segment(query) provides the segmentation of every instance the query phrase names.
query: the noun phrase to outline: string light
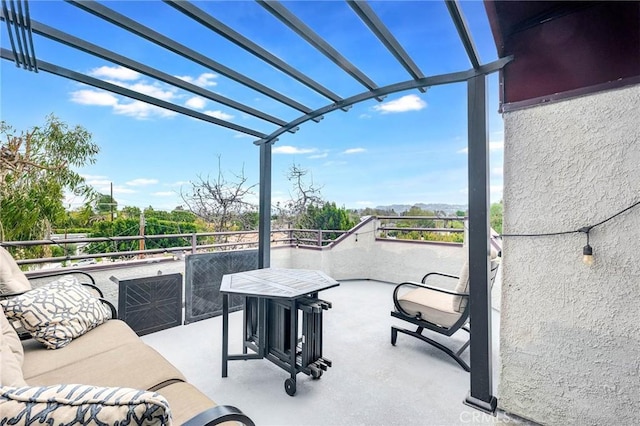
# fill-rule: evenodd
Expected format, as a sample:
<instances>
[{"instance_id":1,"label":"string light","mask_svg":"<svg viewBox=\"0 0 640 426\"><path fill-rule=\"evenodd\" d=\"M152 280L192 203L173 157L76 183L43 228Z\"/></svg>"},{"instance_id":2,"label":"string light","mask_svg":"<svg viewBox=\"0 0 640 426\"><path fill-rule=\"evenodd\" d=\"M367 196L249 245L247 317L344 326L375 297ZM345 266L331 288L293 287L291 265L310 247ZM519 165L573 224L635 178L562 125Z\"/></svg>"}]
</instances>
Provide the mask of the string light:
<instances>
[{"instance_id":1,"label":"string light","mask_svg":"<svg viewBox=\"0 0 640 426\"><path fill-rule=\"evenodd\" d=\"M584 263L589 266L593 265L594 260L593 257L593 250L589 243L589 233L591 229L590 227L584 227L586 228L582 228L578 231L586 233L587 239L587 243L583 248L583 259L582 257L583 263Z\"/></svg>"},{"instance_id":2,"label":"string light","mask_svg":"<svg viewBox=\"0 0 640 426\"><path fill-rule=\"evenodd\" d=\"M594 262L593 249L589 241L589 234L592 229L605 223L625 212L639 205L640 205L640 201L637 201L628 207L609 217L593 225L580 228L576 230L547 233L521 234L500 234L499 237L531 237L552 236L579 233L585 233L587 237L587 243L583 248L583 253L582 260L586 265L591 266Z\"/></svg>"}]
</instances>

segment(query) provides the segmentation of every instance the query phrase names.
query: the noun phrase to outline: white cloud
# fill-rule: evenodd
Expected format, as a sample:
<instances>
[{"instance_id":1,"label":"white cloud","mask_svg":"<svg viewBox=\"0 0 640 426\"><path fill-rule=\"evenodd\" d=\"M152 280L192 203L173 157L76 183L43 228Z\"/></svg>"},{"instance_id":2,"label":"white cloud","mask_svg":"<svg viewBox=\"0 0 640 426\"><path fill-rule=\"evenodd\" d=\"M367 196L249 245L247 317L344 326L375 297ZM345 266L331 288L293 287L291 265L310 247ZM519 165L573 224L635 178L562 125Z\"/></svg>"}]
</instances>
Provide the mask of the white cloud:
<instances>
[{"instance_id":1,"label":"white cloud","mask_svg":"<svg viewBox=\"0 0 640 426\"><path fill-rule=\"evenodd\" d=\"M113 189L114 194L132 194L137 192L138 191L129 188L117 186L114 186Z\"/></svg>"},{"instance_id":2,"label":"white cloud","mask_svg":"<svg viewBox=\"0 0 640 426\"><path fill-rule=\"evenodd\" d=\"M328 157L328 153L326 152L324 152L324 153L308 156L309 159L320 159Z\"/></svg>"},{"instance_id":3,"label":"white cloud","mask_svg":"<svg viewBox=\"0 0 640 426\"><path fill-rule=\"evenodd\" d=\"M137 119L145 119L155 115L164 118L176 116L175 112L139 101L126 101L122 98L102 90L95 90L84 89L71 92L71 101L80 104L85 105L106 106L111 107L115 114L130 116ZM138 83L131 85L118 81L113 81L114 84L137 91L162 100L169 101L175 97L175 89L163 89L159 84L154 84Z\"/></svg>"},{"instance_id":4,"label":"white cloud","mask_svg":"<svg viewBox=\"0 0 640 426\"><path fill-rule=\"evenodd\" d=\"M159 180L155 179L139 178L126 182L126 185L133 186L143 186L157 184Z\"/></svg>"},{"instance_id":5,"label":"white cloud","mask_svg":"<svg viewBox=\"0 0 640 426\"><path fill-rule=\"evenodd\" d=\"M255 138L254 136L246 134L241 133L237 133L232 137L237 138Z\"/></svg>"},{"instance_id":6,"label":"white cloud","mask_svg":"<svg viewBox=\"0 0 640 426\"><path fill-rule=\"evenodd\" d=\"M95 175L81 174L81 175L84 179L88 181L97 179L101 179L103 180L108 178L105 176L99 175Z\"/></svg>"},{"instance_id":7,"label":"white cloud","mask_svg":"<svg viewBox=\"0 0 640 426\"><path fill-rule=\"evenodd\" d=\"M175 196L176 194L175 192L169 191L161 191L159 192L155 192L151 194L151 195L163 197Z\"/></svg>"},{"instance_id":8,"label":"white cloud","mask_svg":"<svg viewBox=\"0 0 640 426\"><path fill-rule=\"evenodd\" d=\"M155 115L166 118L167 117L171 117L177 115L175 112L163 109L162 108L139 101L135 101L130 103L124 104L119 103L113 106L114 113L133 117L137 119L146 119L153 115Z\"/></svg>"},{"instance_id":9,"label":"white cloud","mask_svg":"<svg viewBox=\"0 0 640 426\"><path fill-rule=\"evenodd\" d=\"M188 181L178 181L173 183L167 184L166 185L166 186L173 187L179 187L183 185L190 184L190 182Z\"/></svg>"},{"instance_id":10,"label":"white cloud","mask_svg":"<svg viewBox=\"0 0 640 426\"><path fill-rule=\"evenodd\" d=\"M423 109L427 106L427 103L418 96L413 94L402 97L398 99L382 103L374 106L373 109L383 114L390 113L397 113L411 111L417 111Z\"/></svg>"},{"instance_id":11,"label":"white cloud","mask_svg":"<svg viewBox=\"0 0 640 426\"><path fill-rule=\"evenodd\" d=\"M137 191L133 189L121 186L113 186L113 195L122 194L130 194L137 193ZM102 194L109 194L111 190L110 182L100 185L93 185L98 192Z\"/></svg>"},{"instance_id":12,"label":"white cloud","mask_svg":"<svg viewBox=\"0 0 640 426\"><path fill-rule=\"evenodd\" d=\"M363 113L358 116L358 118L363 119L370 119L372 116L369 114Z\"/></svg>"},{"instance_id":13,"label":"white cloud","mask_svg":"<svg viewBox=\"0 0 640 426\"><path fill-rule=\"evenodd\" d=\"M111 67L107 66L103 66L89 71L89 75L96 77L100 77L105 78L119 80L136 80L140 77L139 73L130 69L120 66Z\"/></svg>"},{"instance_id":14,"label":"white cloud","mask_svg":"<svg viewBox=\"0 0 640 426\"><path fill-rule=\"evenodd\" d=\"M215 118L228 121L234 118L234 116L230 114L225 113L219 110L214 110L216 111L204 111L204 114L208 115Z\"/></svg>"},{"instance_id":15,"label":"white cloud","mask_svg":"<svg viewBox=\"0 0 640 426\"><path fill-rule=\"evenodd\" d=\"M456 152L456 153L461 154L468 154L468 148L466 147L461 149L457 151Z\"/></svg>"},{"instance_id":16,"label":"white cloud","mask_svg":"<svg viewBox=\"0 0 640 426\"><path fill-rule=\"evenodd\" d=\"M183 80L201 87L207 87L216 86L217 82L212 80L217 79L217 75L213 73L202 73L198 77L184 76L175 76L178 78Z\"/></svg>"},{"instance_id":17,"label":"white cloud","mask_svg":"<svg viewBox=\"0 0 640 426\"><path fill-rule=\"evenodd\" d=\"M107 179L109 178L105 176L95 176L87 175L82 177L86 178L85 179L87 184L91 186L97 187L98 186L107 186L107 187L111 184L111 180Z\"/></svg>"},{"instance_id":18,"label":"white cloud","mask_svg":"<svg viewBox=\"0 0 640 426\"><path fill-rule=\"evenodd\" d=\"M503 167L495 167L491 169L492 174L496 176L502 176L503 174Z\"/></svg>"},{"instance_id":19,"label":"white cloud","mask_svg":"<svg viewBox=\"0 0 640 426\"><path fill-rule=\"evenodd\" d=\"M316 152L316 149L310 148L299 148L292 146L284 145L282 146L277 146L273 148L272 153L277 154L307 154Z\"/></svg>"},{"instance_id":20,"label":"white cloud","mask_svg":"<svg viewBox=\"0 0 640 426\"><path fill-rule=\"evenodd\" d=\"M131 90L157 98L163 100L168 101L172 100L175 96L175 89L168 87L163 90L162 86L158 84L137 83L132 85L123 85Z\"/></svg>"},{"instance_id":21,"label":"white cloud","mask_svg":"<svg viewBox=\"0 0 640 426\"><path fill-rule=\"evenodd\" d=\"M80 91L71 92L71 101L77 103L84 105L113 106L117 105L118 101L117 97L108 92L95 90L78 90Z\"/></svg>"},{"instance_id":22,"label":"white cloud","mask_svg":"<svg viewBox=\"0 0 640 426\"><path fill-rule=\"evenodd\" d=\"M372 206L375 204L371 201L356 201L356 203L355 204L359 206Z\"/></svg>"},{"instance_id":23,"label":"white cloud","mask_svg":"<svg viewBox=\"0 0 640 426\"><path fill-rule=\"evenodd\" d=\"M203 98L198 96L194 96L189 99L185 102L185 105L191 108L198 109L203 109L206 105L207 101Z\"/></svg>"},{"instance_id":24,"label":"white cloud","mask_svg":"<svg viewBox=\"0 0 640 426\"><path fill-rule=\"evenodd\" d=\"M351 149L347 149L342 153L345 154L354 154L359 153L366 152L366 149L362 148L349 148Z\"/></svg>"}]
</instances>

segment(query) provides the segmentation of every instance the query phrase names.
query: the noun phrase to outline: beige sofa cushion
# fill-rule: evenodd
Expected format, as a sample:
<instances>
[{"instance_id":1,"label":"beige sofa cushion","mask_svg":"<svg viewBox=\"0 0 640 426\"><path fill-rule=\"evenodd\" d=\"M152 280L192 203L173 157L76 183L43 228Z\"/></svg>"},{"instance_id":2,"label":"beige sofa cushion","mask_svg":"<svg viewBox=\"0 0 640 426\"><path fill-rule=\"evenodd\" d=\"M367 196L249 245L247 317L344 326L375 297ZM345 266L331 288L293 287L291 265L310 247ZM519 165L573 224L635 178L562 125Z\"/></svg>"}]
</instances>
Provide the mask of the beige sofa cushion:
<instances>
[{"instance_id":1,"label":"beige sofa cushion","mask_svg":"<svg viewBox=\"0 0 640 426\"><path fill-rule=\"evenodd\" d=\"M21 387L15 388L7 387L0 389L0 411L7 424L23 424L37 419L39 424L70 425L74 424L113 425L142 425L147 426L172 425L169 406L165 398L156 393L124 388L104 388L93 386L71 384L42 387Z\"/></svg>"},{"instance_id":2,"label":"beige sofa cushion","mask_svg":"<svg viewBox=\"0 0 640 426\"><path fill-rule=\"evenodd\" d=\"M0 386L22 386L26 385L23 377L22 368L24 355L22 345L16 332L6 318L1 308L0 311Z\"/></svg>"},{"instance_id":3,"label":"beige sofa cushion","mask_svg":"<svg viewBox=\"0 0 640 426\"><path fill-rule=\"evenodd\" d=\"M18 335L13 326L9 322L5 315L3 310L0 308L0 321L1 341L3 346L7 346L9 350L13 353L19 362L20 366L22 366L24 357L24 352L22 344Z\"/></svg>"},{"instance_id":4,"label":"beige sofa cushion","mask_svg":"<svg viewBox=\"0 0 640 426\"><path fill-rule=\"evenodd\" d=\"M171 409L173 420L175 424L181 424L205 410L217 406L214 402L196 388L190 384L185 382L177 382L158 389L156 392L166 398Z\"/></svg>"},{"instance_id":5,"label":"beige sofa cushion","mask_svg":"<svg viewBox=\"0 0 640 426\"><path fill-rule=\"evenodd\" d=\"M23 327L37 340L50 349L56 349L66 346L73 339L83 334L108 320L111 314L109 309L98 299L90 294L78 281L75 276L65 276L38 288L27 292L21 295L0 301L8 319L18 319Z\"/></svg>"},{"instance_id":6,"label":"beige sofa cushion","mask_svg":"<svg viewBox=\"0 0 640 426\"><path fill-rule=\"evenodd\" d=\"M70 383L89 383L96 386L111 387L125 387L148 390L154 390L174 381L185 381L183 374L179 371L156 351L140 340L78 360L71 364L50 370L37 375L27 375L25 370L25 381L32 386L41 386ZM24 357L26 366L31 353L27 352Z\"/></svg>"},{"instance_id":7,"label":"beige sofa cushion","mask_svg":"<svg viewBox=\"0 0 640 426\"><path fill-rule=\"evenodd\" d=\"M10 348L3 340L0 344L0 386L24 386L27 384L24 380L20 363L14 352ZM1 409L0 413L2 413Z\"/></svg>"},{"instance_id":8,"label":"beige sofa cushion","mask_svg":"<svg viewBox=\"0 0 640 426\"><path fill-rule=\"evenodd\" d=\"M460 318L461 314L452 309L452 300L454 296L436 291L423 288L416 288L403 295L398 297L398 303L404 311L415 317L419 312L422 319L445 327L450 327Z\"/></svg>"},{"instance_id":9,"label":"beige sofa cushion","mask_svg":"<svg viewBox=\"0 0 640 426\"><path fill-rule=\"evenodd\" d=\"M28 291L32 288L30 283L9 252L4 248L0 246L0 294L13 293Z\"/></svg>"},{"instance_id":10,"label":"beige sofa cushion","mask_svg":"<svg viewBox=\"0 0 640 426\"><path fill-rule=\"evenodd\" d=\"M26 340L21 343L24 348L24 360L23 371L26 378L37 376L52 370L76 363L80 360L127 345L140 343L139 337L123 321L112 319L87 333L73 340L68 346L55 350L48 350L40 343L32 339Z\"/></svg>"}]
</instances>

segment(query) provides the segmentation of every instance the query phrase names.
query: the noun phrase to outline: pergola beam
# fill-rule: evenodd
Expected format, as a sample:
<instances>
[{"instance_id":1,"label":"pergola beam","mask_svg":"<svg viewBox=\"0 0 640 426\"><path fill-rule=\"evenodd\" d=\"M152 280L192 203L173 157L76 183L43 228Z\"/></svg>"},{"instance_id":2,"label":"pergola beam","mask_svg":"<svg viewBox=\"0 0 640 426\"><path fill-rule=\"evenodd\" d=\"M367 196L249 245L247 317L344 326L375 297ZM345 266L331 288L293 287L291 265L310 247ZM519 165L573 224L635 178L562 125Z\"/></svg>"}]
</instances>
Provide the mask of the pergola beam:
<instances>
[{"instance_id":1,"label":"pergola beam","mask_svg":"<svg viewBox=\"0 0 640 426\"><path fill-rule=\"evenodd\" d=\"M200 112L137 92L102 80L76 72L72 70L39 60L38 65L40 70L44 71L73 80L114 93L147 103L152 105L214 124L259 138L264 138L268 136L261 132L218 119ZM2 48L0 51L0 57L7 60L15 61L14 53L9 50Z\"/></svg>"},{"instance_id":2,"label":"pergola beam","mask_svg":"<svg viewBox=\"0 0 640 426\"><path fill-rule=\"evenodd\" d=\"M498 71L508 63L513 60L513 56L508 56L487 64L483 65L476 69L432 76L393 84L379 88L374 91L368 91L349 97L338 103L333 103L320 108L308 114L306 114L292 121L269 135L267 138L254 142L256 144L268 143L273 141L279 136L286 132L297 128L302 124L310 120L314 120L331 112L338 109L346 110L353 105L370 99L384 97L391 94L408 90L453 83L465 82L476 76L485 75Z\"/></svg>"},{"instance_id":3,"label":"pergola beam","mask_svg":"<svg viewBox=\"0 0 640 426\"><path fill-rule=\"evenodd\" d=\"M273 116L215 93L196 85L111 51L36 21L32 21L32 32L101 58L141 73L153 78L211 100L280 126L286 125L286 121Z\"/></svg>"},{"instance_id":4,"label":"pergola beam","mask_svg":"<svg viewBox=\"0 0 640 426\"><path fill-rule=\"evenodd\" d=\"M275 100L304 113L309 113L311 109L256 81L251 79L220 63L141 24L93 0L88 1L66 0L64 1L139 36L177 54L227 77L243 85L251 88Z\"/></svg>"},{"instance_id":5,"label":"pergola beam","mask_svg":"<svg viewBox=\"0 0 640 426\"><path fill-rule=\"evenodd\" d=\"M335 102L340 101L341 97L312 79L255 43L234 30L201 9L187 1L163 0L164 2L208 28L277 69L293 78L315 91Z\"/></svg>"},{"instance_id":6,"label":"pergola beam","mask_svg":"<svg viewBox=\"0 0 640 426\"><path fill-rule=\"evenodd\" d=\"M295 32L301 37L359 82L369 90L373 90L377 89L377 85L370 79L365 74L349 61L327 42L279 2L270 0L269 1L261 0L256 1L273 15Z\"/></svg>"},{"instance_id":7,"label":"pergola beam","mask_svg":"<svg viewBox=\"0 0 640 426\"><path fill-rule=\"evenodd\" d=\"M457 0L445 0L445 3L453 21L459 35L461 41L467 53L469 59L474 69L476 69L480 67L479 55L465 19L460 6Z\"/></svg>"},{"instance_id":8,"label":"pergola beam","mask_svg":"<svg viewBox=\"0 0 640 426\"><path fill-rule=\"evenodd\" d=\"M423 73L393 35L379 18L370 6L366 2L351 0L346 0L349 5L360 18L378 38L382 43L398 61L404 67L414 80L418 80L425 77ZM419 90L425 92L424 88L420 87Z\"/></svg>"}]
</instances>

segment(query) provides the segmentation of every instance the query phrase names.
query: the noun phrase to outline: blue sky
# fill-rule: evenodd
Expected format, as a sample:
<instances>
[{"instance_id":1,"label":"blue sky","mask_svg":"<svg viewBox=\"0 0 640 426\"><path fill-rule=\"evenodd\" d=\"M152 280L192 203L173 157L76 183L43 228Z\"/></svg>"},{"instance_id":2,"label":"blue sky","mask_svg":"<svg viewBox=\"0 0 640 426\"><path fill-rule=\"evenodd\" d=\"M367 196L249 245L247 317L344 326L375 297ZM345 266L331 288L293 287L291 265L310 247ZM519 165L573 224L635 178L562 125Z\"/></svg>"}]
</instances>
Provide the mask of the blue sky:
<instances>
[{"instance_id":1,"label":"blue sky","mask_svg":"<svg viewBox=\"0 0 640 426\"><path fill-rule=\"evenodd\" d=\"M431 87L425 94L415 90L393 94L379 102L372 100L326 115L322 121L303 124L297 133L282 135L273 148L273 202L289 200L291 185L284 177L293 162L310 171L314 184L322 187L323 198L349 208L374 207L378 205L424 203L467 204L467 155L466 84ZM12 62L0 60L0 118L21 131L42 123L51 112L70 125L83 125L101 148L96 163L79 170L95 188L106 194L112 182L118 206L152 207L169 210L181 204L180 189L188 189L188 182L218 174L218 155L228 180L243 170L249 184L258 182L259 151L252 137L43 72L37 74L18 68ZM31 1L30 6L32 19L61 30L288 121L297 118L300 113L207 68L191 62L61 1ZM104 2L107 6L316 110L331 102L165 4L155 1ZM365 91L364 87L305 42L255 2L235 1L194 3L219 20L341 96L346 97ZM369 4L427 76L469 69L470 64L443 1L377 1ZM411 78L344 1L297 1L283 4L381 87ZM268 134L278 129L275 125L168 85L34 34L35 51L39 59L118 84ZM503 121L498 112L497 73L488 77L492 202L502 198ZM498 59L482 1L460 2L483 63ZM0 35L2 48L10 48L4 23ZM76 208L83 200L69 198L69 205Z\"/></svg>"}]
</instances>

